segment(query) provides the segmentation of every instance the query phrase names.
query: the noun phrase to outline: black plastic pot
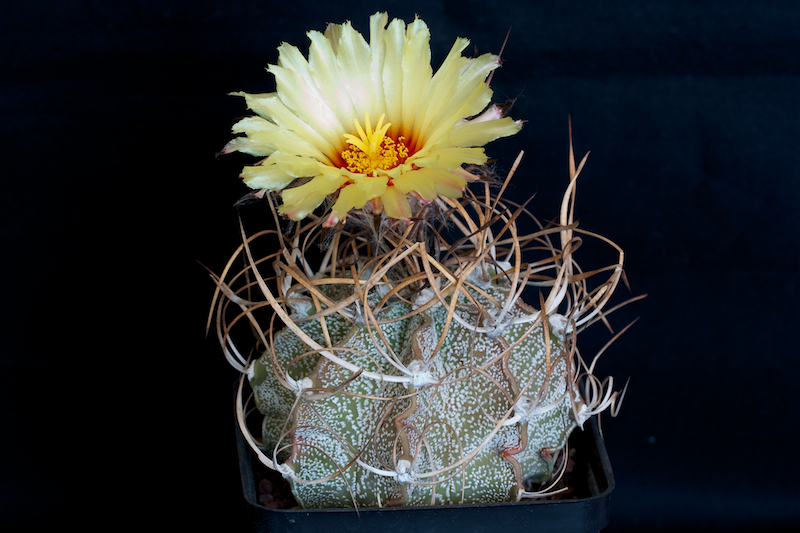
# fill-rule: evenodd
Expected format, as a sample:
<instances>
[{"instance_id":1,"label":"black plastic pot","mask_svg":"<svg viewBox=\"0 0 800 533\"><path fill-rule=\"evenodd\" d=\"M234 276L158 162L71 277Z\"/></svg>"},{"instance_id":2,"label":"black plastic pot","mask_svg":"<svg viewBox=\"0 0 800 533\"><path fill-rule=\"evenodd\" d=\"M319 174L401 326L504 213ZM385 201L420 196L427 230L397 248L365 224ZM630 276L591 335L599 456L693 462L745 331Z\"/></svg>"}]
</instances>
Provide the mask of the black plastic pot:
<instances>
[{"instance_id":1,"label":"black plastic pot","mask_svg":"<svg viewBox=\"0 0 800 533\"><path fill-rule=\"evenodd\" d=\"M563 499L529 501L514 503L473 504L421 507L363 508L357 513L352 509L270 509L258 503L256 476L261 465L248 446L237 425L236 430L243 492L249 508L255 531L274 533L308 533L352 531L390 533L395 532L413 532L471 533L509 531L594 533L605 527L609 520L609 496L614 487L614 478L601 435L594 418L589 422L585 431L575 430L570 437L570 447L576 450L572 458L575 462L570 477L571 494Z\"/></svg>"}]
</instances>

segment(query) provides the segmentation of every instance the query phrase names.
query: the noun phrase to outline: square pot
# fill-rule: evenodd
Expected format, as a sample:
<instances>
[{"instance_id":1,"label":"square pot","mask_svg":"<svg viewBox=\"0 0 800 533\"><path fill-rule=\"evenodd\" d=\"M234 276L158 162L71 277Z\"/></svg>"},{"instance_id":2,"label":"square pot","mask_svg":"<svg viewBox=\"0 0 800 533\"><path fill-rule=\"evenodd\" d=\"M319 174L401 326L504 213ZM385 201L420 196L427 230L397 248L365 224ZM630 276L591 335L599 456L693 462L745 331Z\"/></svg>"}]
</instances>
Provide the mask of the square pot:
<instances>
[{"instance_id":1,"label":"square pot","mask_svg":"<svg viewBox=\"0 0 800 533\"><path fill-rule=\"evenodd\" d=\"M266 470L246 443L237 423L235 427L243 492L251 515L254 531L276 533L308 533L352 531L389 533L412 532L470 533L523 530L527 533L554 532L592 533L601 530L609 522L609 496L614 487L614 477L596 420L592 418L586 425L585 430L575 429L569 439L570 450L575 449L572 459L574 463L569 480L570 494L559 499L543 499L510 503L496 503L406 507L362 508L357 512L353 509L272 509L259 504L256 479L260 469Z\"/></svg>"}]
</instances>

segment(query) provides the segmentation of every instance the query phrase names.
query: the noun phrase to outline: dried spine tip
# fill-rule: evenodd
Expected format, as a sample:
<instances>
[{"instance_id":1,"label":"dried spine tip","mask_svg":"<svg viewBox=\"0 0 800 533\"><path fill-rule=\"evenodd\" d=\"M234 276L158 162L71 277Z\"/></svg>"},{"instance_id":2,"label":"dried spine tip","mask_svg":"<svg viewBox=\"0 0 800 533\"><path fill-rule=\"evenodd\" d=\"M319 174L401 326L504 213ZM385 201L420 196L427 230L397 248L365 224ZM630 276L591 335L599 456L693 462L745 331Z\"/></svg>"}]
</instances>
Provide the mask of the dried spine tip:
<instances>
[{"instance_id":1,"label":"dried spine tip","mask_svg":"<svg viewBox=\"0 0 800 533\"><path fill-rule=\"evenodd\" d=\"M619 263L592 271L609 275L594 289L571 255L578 231L571 210L578 170L573 165L558 228L546 227L525 236L519 232L518 217L528 212L486 189L482 198L468 189L461 201L441 197L422 207L413 222L378 223L370 211L352 213L335 228L321 264L311 269L309 248L324 217L296 227L293 237L280 236L285 251L272 257L276 277L264 279L250 250L258 236L247 238L240 252L248 261L240 273L225 272L219 279L218 336L233 366L245 369L257 408L262 414L263 455L274 457L270 464L289 479L299 502L308 507L415 505L516 500L539 495L521 489L554 478L553 461L543 459L539 450L564 448L569 432L605 409L615 415L623 395L613 391L613 380L597 379L574 346L577 333L600 317L622 274L622 250L603 239L618 251ZM236 323L253 326L264 354L249 367L231 337ZM463 238L446 241L435 220L442 220L463 233ZM532 292L540 308L529 307L520 297L527 285L547 293ZM255 303L254 288L260 289L268 305ZM271 309L276 317L259 317L260 312ZM523 264L522 253L539 254ZM277 297L270 287L282 287Z\"/></svg>"}]
</instances>

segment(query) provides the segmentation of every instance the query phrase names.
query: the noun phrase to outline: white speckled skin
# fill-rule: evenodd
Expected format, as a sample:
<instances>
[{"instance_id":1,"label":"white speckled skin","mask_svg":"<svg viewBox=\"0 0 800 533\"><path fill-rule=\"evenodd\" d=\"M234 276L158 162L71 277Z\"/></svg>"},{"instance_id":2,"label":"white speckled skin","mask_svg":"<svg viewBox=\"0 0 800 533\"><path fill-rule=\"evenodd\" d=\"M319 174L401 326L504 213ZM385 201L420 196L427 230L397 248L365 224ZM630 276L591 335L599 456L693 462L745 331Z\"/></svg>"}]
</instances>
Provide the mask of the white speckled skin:
<instances>
[{"instance_id":1,"label":"white speckled skin","mask_svg":"<svg viewBox=\"0 0 800 533\"><path fill-rule=\"evenodd\" d=\"M365 370L388 375L424 375L436 384L413 387L422 382L394 383L358 376L309 350L288 328L274 335L273 345L256 364L251 383L259 411L264 414L263 437L265 453L292 468L292 488L301 507L312 508L390 505L419 505L515 501L525 479L541 482L551 477L555 456L551 450L563 447L567 436L576 426L563 325L557 320L545 330L541 324L520 323L506 327L500 335L479 334L461 324L484 325L484 318L495 315L508 289L493 282L472 293L483 311L462 295L455 310L461 320L447 322L448 311L440 302L420 314L408 316L416 306L425 304L421 296L411 304L392 300L379 313L380 326L368 327L334 313L324 318L335 354ZM318 343L326 344L320 320L298 322L304 331ZM295 382L308 377L311 390L293 391L276 376L288 374ZM519 301L509 310L508 319L532 315L535 311ZM443 333L447 337L437 352L436 347ZM374 289L375 303L382 296Z\"/></svg>"}]
</instances>

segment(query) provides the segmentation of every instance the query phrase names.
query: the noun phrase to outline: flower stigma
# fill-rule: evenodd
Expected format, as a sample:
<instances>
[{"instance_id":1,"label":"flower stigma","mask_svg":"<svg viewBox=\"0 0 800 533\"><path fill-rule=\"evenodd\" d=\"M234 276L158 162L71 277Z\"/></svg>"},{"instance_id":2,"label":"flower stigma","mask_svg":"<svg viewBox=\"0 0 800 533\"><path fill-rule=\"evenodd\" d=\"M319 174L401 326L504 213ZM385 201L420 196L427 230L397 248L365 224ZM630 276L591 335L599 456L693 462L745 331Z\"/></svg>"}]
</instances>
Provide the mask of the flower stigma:
<instances>
[{"instance_id":1,"label":"flower stigma","mask_svg":"<svg viewBox=\"0 0 800 533\"><path fill-rule=\"evenodd\" d=\"M401 136L396 141L386 134L391 123L382 124L386 114L381 115L373 131L368 113L366 113L365 124L366 132L355 118L354 123L359 136L344 134L345 140L350 147L342 151L341 156L345 163L345 168L351 172L372 175L378 170L389 170L403 163L410 153L405 143L405 138Z\"/></svg>"}]
</instances>

